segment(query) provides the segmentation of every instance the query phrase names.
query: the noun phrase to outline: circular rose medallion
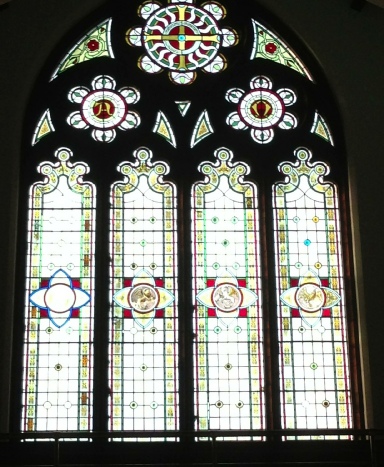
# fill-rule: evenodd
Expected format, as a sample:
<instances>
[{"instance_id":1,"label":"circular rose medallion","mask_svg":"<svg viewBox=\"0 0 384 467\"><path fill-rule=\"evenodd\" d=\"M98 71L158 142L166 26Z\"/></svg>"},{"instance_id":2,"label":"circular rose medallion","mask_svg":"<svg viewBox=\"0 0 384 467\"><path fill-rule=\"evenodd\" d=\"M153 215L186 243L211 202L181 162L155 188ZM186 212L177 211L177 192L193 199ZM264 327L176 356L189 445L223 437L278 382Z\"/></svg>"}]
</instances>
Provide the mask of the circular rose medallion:
<instances>
[{"instance_id":1,"label":"circular rose medallion","mask_svg":"<svg viewBox=\"0 0 384 467\"><path fill-rule=\"evenodd\" d=\"M242 120L248 125L257 128L267 129L275 126L280 122L284 115L285 107L283 100L276 94L264 89L260 89L249 93L245 95L239 104L239 114Z\"/></svg>"},{"instance_id":2,"label":"circular rose medallion","mask_svg":"<svg viewBox=\"0 0 384 467\"><path fill-rule=\"evenodd\" d=\"M166 27L164 31L164 39L165 37L164 44L169 51L179 55L187 55L195 52L200 46L200 41L195 38L200 36L200 32L198 28L191 23L178 21Z\"/></svg>"},{"instance_id":3,"label":"circular rose medallion","mask_svg":"<svg viewBox=\"0 0 384 467\"><path fill-rule=\"evenodd\" d=\"M76 297L74 292L72 288L65 284L55 284L47 289L44 296L44 301L46 305L52 312L59 313L64 313L71 309L75 303Z\"/></svg>"},{"instance_id":4,"label":"circular rose medallion","mask_svg":"<svg viewBox=\"0 0 384 467\"><path fill-rule=\"evenodd\" d=\"M121 124L125 119L128 109L125 100L118 94L110 90L104 90L102 91L95 91L87 95L81 106L81 112L84 119L88 124L100 129L113 128Z\"/></svg>"},{"instance_id":5,"label":"circular rose medallion","mask_svg":"<svg viewBox=\"0 0 384 467\"><path fill-rule=\"evenodd\" d=\"M107 99L102 99L95 102L92 109L94 117L96 117L102 120L107 120L116 113L115 112L116 109L114 104L111 100Z\"/></svg>"},{"instance_id":6,"label":"circular rose medallion","mask_svg":"<svg viewBox=\"0 0 384 467\"><path fill-rule=\"evenodd\" d=\"M204 10L190 5L173 5L158 10L149 18L143 30L145 47L150 57L158 64L172 70L189 71L206 66L215 58L221 45L220 31L214 18Z\"/></svg>"},{"instance_id":7,"label":"circular rose medallion","mask_svg":"<svg viewBox=\"0 0 384 467\"><path fill-rule=\"evenodd\" d=\"M231 312L235 310L240 306L242 299L241 293L234 285L225 283L220 285L214 289L213 293L212 300L215 306L220 310L224 312Z\"/></svg>"},{"instance_id":8,"label":"circular rose medallion","mask_svg":"<svg viewBox=\"0 0 384 467\"><path fill-rule=\"evenodd\" d=\"M256 101L251 105L250 110L250 111L254 118L256 118L262 120L268 119L271 115L273 109L271 104L266 100L261 99Z\"/></svg>"},{"instance_id":9,"label":"circular rose medallion","mask_svg":"<svg viewBox=\"0 0 384 467\"><path fill-rule=\"evenodd\" d=\"M305 284L298 289L296 293L296 301L300 308L306 312L315 312L322 308L325 302L326 297L322 289L318 285L309 283Z\"/></svg>"},{"instance_id":10,"label":"circular rose medallion","mask_svg":"<svg viewBox=\"0 0 384 467\"><path fill-rule=\"evenodd\" d=\"M149 312L155 308L159 300L159 296L154 288L147 284L138 285L131 290L128 297L128 301L134 310L140 313L145 313Z\"/></svg>"}]
</instances>

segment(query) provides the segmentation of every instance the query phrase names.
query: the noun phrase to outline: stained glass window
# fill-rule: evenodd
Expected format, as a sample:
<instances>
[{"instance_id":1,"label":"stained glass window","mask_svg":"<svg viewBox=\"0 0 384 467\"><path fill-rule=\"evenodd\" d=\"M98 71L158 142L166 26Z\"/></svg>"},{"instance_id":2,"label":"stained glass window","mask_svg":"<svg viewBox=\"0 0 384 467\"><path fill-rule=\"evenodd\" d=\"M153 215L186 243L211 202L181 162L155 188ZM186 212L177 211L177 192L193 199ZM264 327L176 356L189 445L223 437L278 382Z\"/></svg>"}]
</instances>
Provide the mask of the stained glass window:
<instances>
[{"instance_id":1,"label":"stained glass window","mask_svg":"<svg viewBox=\"0 0 384 467\"><path fill-rule=\"evenodd\" d=\"M34 145L38 143L43 137L54 131L55 131L55 129L53 125L49 109L47 109L42 116L39 121L36 127L33 137L32 141L32 145Z\"/></svg>"},{"instance_id":2,"label":"stained glass window","mask_svg":"<svg viewBox=\"0 0 384 467\"><path fill-rule=\"evenodd\" d=\"M308 79L313 80L308 70L294 51L276 34L262 25L261 23L253 19L252 19L254 34L254 45L252 50L251 59L260 58L273 61L280 64L288 67L307 77Z\"/></svg>"},{"instance_id":3,"label":"stained glass window","mask_svg":"<svg viewBox=\"0 0 384 467\"><path fill-rule=\"evenodd\" d=\"M181 114L184 117L187 113L190 107L191 103L190 101L176 101L176 103Z\"/></svg>"},{"instance_id":4,"label":"stained glass window","mask_svg":"<svg viewBox=\"0 0 384 467\"><path fill-rule=\"evenodd\" d=\"M71 151L63 147L56 152L57 163L46 162L40 165L38 170L44 177L44 181L35 183L30 191L27 274L25 308L24 385L23 389L24 407L21 427L24 431L47 430L92 430L93 346L94 243L95 227L95 189L93 185L82 180L82 176L88 172L88 167L83 163L70 163Z\"/></svg>"},{"instance_id":5,"label":"stained glass window","mask_svg":"<svg viewBox=\"0 0 384 467\"><path fill-rule=\"evenodd\" d=\"M280 378L282 413L282 427L287 428L351 428L349 368L341 243L339 204L336 185L323 180L330 168L324 163L310 163L311 153L305 148L296 151L297 163L282 163L280 170L286 177L286 182L274 185L274 203L278 313L279 325L278 335L280 359Z\"/></svg>"},{"instance_id":6,"label":"stained glass window","mask_svg":"<svg viewBox=\"0 0 384 467\"><path fill-rule=\"evenodd\" d=\"M273 140L276 126L283 129L294 129L297 125L297 118L291 113L286 111L286 107L293 105L296 101L296 95L291 89L281 89L276 92L272 92L272 82L267 76L256 76L251 80L250 85L251 91L247 93L243 90L238 88L234 88L229 90L226 95L227 102L238 104L238 108L227 117L227 122L233 129L242 130L251 128L251 135L253 140L258 143L263 144L269 143Z\"/></svg>"},{"instance_id":7,"label":"stained glass window","mask_svg":"<svg viewBox=\"0 0 384 467\"><path fill-rule=\"evenodd\" d=\"M205 178L204 182L195 184L193 188L192 232L193 250L193 288L195 300L194 332L196 337L194 354L196 371L195 391L196 428L200 430L215 429L261 429L264 425L264 412L262 339L260 279L258 198L255 185L243 179L250 170L244 163L231 163L232 153L223 148L216 151L217 164L205 163L199 167Z\"/></svg>"},{"instance_id":8,"label":"stained glass window","mask_svg":"<svg viewBox=\"0 0 384 467\"><path fill-rule=\"evenodd\" d=\"M135 152L136 164L123 163L118 167L125 179L114 184L111 198L112 212L111 219L112 267L111 290L113 302L110 339L111 345L110 385L111 389L110 416L112 430L176 430L178 426L178 411L177 334L178 330L177 315L177 277L176 190L174 185L162 179L169 169L165 163L152 163L152 153L143 147Z\"/></svg>"},{"instance_id":9,"label":"stained glass window","mask_svg":"<svg viewBox=\"0 0 384 467\"><path fill-rule=\"evenodd\" d=\"M314 63L309 52L292 37L283 39L256 8L241 10L235 0L212 1L182 0L159 1L117 0L102 7L84 27L82 38L61 45L51 69L41 79L48 89L38 95L28 115L27 136L21 175L25 189L23 219L28 219L26 250L20 249L23 303L25 330L16 331L15 341L23 343L22 432L92 430L106 434L108 439L124 439L120 431L131 432L130 440L168 440L172 450L178 442L209 439L209 430L222 430L221 440L266 440L262 432L231 435L231 430L297 429L337 429L355 427L359 408L358 377L349 369L358 367L358 356L350 342L354 297L348 245L348 191L345 160L335 102L323 85L322 70L306 66Z\"/></svg>"},{"instance_id":10,"label":"stained glass window","mask_svg":"<svg viewBox=\"0 0 384 467\"><path fill-rule=\"evenodd\" d=\"M315 134L334 146L334 144L332 134L332 133L329 128L329 127L323 117L316 111L315 114L314 121L311 130L311 132Z\"/></svg>"},{"instance_id":11,"label":"stained glass window","mask_svg":"<svg viewBox=\"0 0 384 467\"><path fill-rule=\"evenodd\" d=\"M53 74L51 79L55 79L60 74L72 67L78 64L100 57L105 57L114 58L114 56L111 44L111 37L110 39L112 20L108 19L103 21L98 25L92 29L74 45L61 61Z\"/></svg>"},{"instance_id":12,"label":"stained glass window","mask_svg":"<svg viewBox=\"0 0 384 467\"><path fill-rule=\"evenodd\" d=\"M139 67L145 72L153 74L159 73L166 69L170 70L169 77L173 83L181 85L192 84L196 78L196 70L201 69L207 73L218 73L224 70L227 65L226 59L219 51L221 47L232 47L238 43L237 33L232 28L220 28L217 22L226 16L226 9L217 2L207 2L200 8L192 4L196 3L192 0L189 5L178 0L164 7L157 2L145 2L139 9L139 14L146 22L144 27L134 27L129 29L126 34L126 41L130 46L145 47L146 54L141 56L138 63Z\"/></svg>"},{"instance_id":13,"label":"stained glass window","mask_svg":"<svg viewBox=\"0 0 384 467\"><path fill-rule=\"evenodd\" d=\"M135 88L129 87L124 87L115 92L116 82L112 77L104 75L96 77L92 83L92 90L83 86L79 86L71 89L68 98L72 103L80 104L80 110L71 113L67 119L68 124L74 128L83 129L93 127L92 136L96 141L103 142L110 142L114 140L116 136L116 129L125 130L136 128L140 125L140 117L137 112L130 108L131 104L135 104L140 98L140 94Z\"/></svg>"},{"instance_id":14,"label":"stained glass window","mask_svg":"<svg viewBox=\"0 0 384 467\"><path fill-rule=\"evenodd\" d=\"M209 116L208 112L205 110L199 117L194 128L191 140L191 146L192 148L199 143L205 138L214 133L214 132Z\"/></svg>"},{"instance_id":15,"label":"stained glass window","mask_svg":"<svg viewBox=\"0 0 384 467\"><path fill-rule=\"evenodd\" d=\"M175 136L171 125L169 121L163 112L159 111L156 119L156 123L153 132L156 133L162 137L170 144L174 147L176 147L177 146Z\"/></svg>"}]
</instances>

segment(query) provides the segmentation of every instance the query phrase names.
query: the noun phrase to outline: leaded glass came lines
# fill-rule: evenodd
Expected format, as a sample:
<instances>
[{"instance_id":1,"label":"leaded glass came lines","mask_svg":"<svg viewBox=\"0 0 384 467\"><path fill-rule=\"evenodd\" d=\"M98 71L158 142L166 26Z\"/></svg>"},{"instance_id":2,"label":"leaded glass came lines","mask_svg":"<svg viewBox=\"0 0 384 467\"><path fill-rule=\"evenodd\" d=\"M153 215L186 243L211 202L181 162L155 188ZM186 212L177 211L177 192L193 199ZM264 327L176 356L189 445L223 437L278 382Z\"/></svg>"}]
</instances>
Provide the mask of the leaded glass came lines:
<instances>
[{"instance_id":1,"label":"leaded glass came lines","mask_svg":"<svg viewBox=\"0 0 384 467\"><path fill-rule=\"evenodd\" d=\"M265 27L259 22L253 19L252 21L254 32L254 44L251 56L251 60L259 58L270 60L290 68L301 74L312 81L314 81L310 73L299 57L297 55L283 40L270 30Z\"/></svg>"},{"instance_id":2,"label":"leaded glass came lines","mask_svg":"<svg viewBox=\"0 0 384 467\"><path fill-rule=\"evenodd\" d=\"M112 267L111 292L113 299L113 312L111 316L110 343L111 362L110 367L111 406L110 417L112 430L176 430L178 426L178 416L177 331L177 279L176 232L176 191L173 184L162 180L169 169L164 163L151 163L152 153L145 147L134 152L136 163L125 162L118 167L125 181L115 183L112 188L111 236L112 248Z\"/></svg>"},{"instance_id":3,"label":"leaded glass came lines","mask_svg":"<svg viewBox=\"0 0 384 467\"><path fill-rule=\"evenodd\" d=\"M47 179L42 183L35 183L30 190L27 279L26 287L27 293L25 308L24 374L22 431L48 430L90 430L92 426L93 348L93 306L94 272L93 264L95 224L94 208L95 192L93 185L82 181L82 175L88 173L88 167L81 163L72 164L68 161L72 154L70 150L63 148L55 153L59 161L55 164L47 162L40 165L39 171Z\"/></svg>"},{"instance_id":4,"label":"leaded glass came lines","mask_svg":"<svg viewBox=\"0 0 384 467\"><path fill-rule=\"evenodd\" d=\"M166 69L170 70L169 77L174 84L183 85L192 84L196 78L196 70L201 68L207 73L221 73L227 66L226 58L219 52L221 47L231 47L237 44L238 40L237 33L229 28L220 28L217 22L226 16L226 10L218 2L205 2L201 8L191 5L181 4L177 2L162 8L159 3L150 1L144 3L139 9L139 14L146 22L145 27L134 27L129 29L126 34L126 40L129 46L144 47L146 54L142 55L138 62L139 68L147 73L156 74Z\"/></svg>"},{"instance_id":5,"label":"leaded glass came lines","mask_svg":"<svg viewBox=\"0 0 384 467\"><path fill-rule=\"evenodd\" d=\"M204 183L196 183L193 188L192 234L193 250L193 286L195 301L194 331L196 335L194 354L196 372L195 387L195 408L197 420L196 426L197 430L216 429L261 429L264 424L263 366L259 256L259 233L256 185L243 180L249 169L245 164L231 162L233 156L229 150L222 148L215 152L216 164L204 163L199 168L206 178Z\"/></svg>"},{"instance_id":6,"label":"leaded glass came lines","mask_svg":"<svg viewBox=\"0 0 384 467\"><path fill-rule=\"evenodd\" d=\"M38 144L37 143L44 137L55 130L55 129L53 125L49 109L47 109L43 114L40 119L37 125L33 135L32 141L32 145Z\"/></svg>"},{"instance_id":7,"label":"leaded glass came lines","mask_svg":"<svg viewBox=\"0 0 384 467\"><path fill-rule=\"evenodd\" d=\"M311 130L311 133L315 134L326 141L332 145L334 145L333 137L328 125L323 117L316 111L315 113L314 120Z\"/></svg>"},{"instance_id":8,"label":"leaded glass came lines","mask_svg":"<svg viewBox=\"0 0 384 467\"><path fill-rule=\"evenodd\" d=\"M274 203L278 313L279 330L282 421L282 428L352 428L346 317L342 265L338 198L336 186L322 181L329 169L324 163L310 163L311 153L306 149L300 149L295 152L297 163L282 163L279 169L287 178L287 182L274 185Z\"/></svg>"},{"instance_id":9,"label":"leaded glass came lines","mask_svg":"<svg viewBox=\"0 0 384 467\"><path fill-rule=\"evenodd\" d=\"M111 36L111 26L112 20L109 18L101 23L91 30L75 44L62 60L53 74L51 80L55 79L59 75L70 68L78 64L100 57L107 57L114 58L114 54L112 48L110 34Z\"/></svg>"},{"instance_id":10,"label":"leaded glass came lines","mask_svg":"<svg viewBox=\"0 0 384 467\"><path fill-rule=\"evenodd\" d=\"M312 75L304 63L317 64L293 36L283 38L262 24L273 20L253 2L202 0L116 0L99 6L78 39L60 45L59 59L43 71L26 118L27 137L21 167L21 227L28 220L28 243L19 253L18 289L15 299L15 342L24 342L22 428L32 440L37 430L93 430L114 441L122 439L120 430L133 431L131 441L173 441L163 448L172 451L208 438L207 430L361 428L358 346L348 223L348 186L339 117L320 68ZM45 160L47 147L60 148L63 143L82 150L83 162L71 162L72 152L64 147L55 152L56 160ZM247 440L269 440L264 432L246 434ZM19 426L20 398L16 389L14 418ZM326 162L313 162L308 147ZM156 438L156 430L167 431L170 438ZM21 373L21 363L15 361L14 375ZM37 166L40 174L37 184L33 175ZM323 181L330 172L333 183ZM347 224L339 225L340 212ZM220 436L233 441L233 434ZM130 448L145 451L145 445Z\"/></svg>"}]
</instances>

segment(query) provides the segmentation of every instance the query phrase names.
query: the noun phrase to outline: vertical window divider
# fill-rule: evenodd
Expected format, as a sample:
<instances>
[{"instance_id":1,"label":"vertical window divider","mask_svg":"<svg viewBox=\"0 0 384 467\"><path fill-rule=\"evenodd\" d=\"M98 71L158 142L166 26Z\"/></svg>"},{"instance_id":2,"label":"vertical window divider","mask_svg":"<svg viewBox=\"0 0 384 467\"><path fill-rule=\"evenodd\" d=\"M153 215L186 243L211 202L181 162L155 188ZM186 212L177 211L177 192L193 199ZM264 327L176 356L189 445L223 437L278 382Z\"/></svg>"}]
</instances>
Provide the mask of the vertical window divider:
<instances>
[{"instance_id":1,"label":"vertical window divider","mask_svg":"<svg viewBox=\"0 0 384 467\"><path fill-rule=\"evenodd\" d=\"M94 349L95 354L94 381L94 401L93 405L94 417L94 431L108 432L108 398L110 390L108 386L108 343L109 313L110 303L108 291L110 268L110 253L108 248L110 235L110 183L99 183L97 186L97 215L96 222L98 227L95 239L96 245L94 258L96 267L95 288L104 292L95 295L95 310ZM106 438L95 438L99 441L106 441Z\"/></svg>"},{"instance_id":2,"label":"vertical window divider","mask_svg":"<svg viewBox=\"0 0 384 467\"><path fill-rule=\"evenodd\" d=\"M178 230L178 244L179 304L179 371L180 423L179 427L182 433L188 431L193 431L194 427L193 394L193 342L194 338L192 325L193 319L192 281L191 277L192 265L192 258L191 249L192 245L191 232L188 228L191 224L191 191L192 183L189 183L189 177L186 181L178 186L178 204L177 208L178 216L177 224ZM187 445L193 440L183 436L182 441Z\"/></svg>"},{"instance_id":3,"label":"vertical window divider","mask_svg":"<svg viewBox=\"0 0 384 467\"><path fill-rule=\"evenodd\" d=\"M279 381L279 348L277 334L277 318L275 270L276 272L275 261L273 219L272 190L272 180L270 175L257 178L260 195L260 222L261 236L260 234L261 248L262 290L264 307L263 316L264 330L265 380L266 420L266 426L267 430L276 430L281 428L281 411ZM270 441L276 441L275 437L271 437Z\"/></svg>"}]
</instances>

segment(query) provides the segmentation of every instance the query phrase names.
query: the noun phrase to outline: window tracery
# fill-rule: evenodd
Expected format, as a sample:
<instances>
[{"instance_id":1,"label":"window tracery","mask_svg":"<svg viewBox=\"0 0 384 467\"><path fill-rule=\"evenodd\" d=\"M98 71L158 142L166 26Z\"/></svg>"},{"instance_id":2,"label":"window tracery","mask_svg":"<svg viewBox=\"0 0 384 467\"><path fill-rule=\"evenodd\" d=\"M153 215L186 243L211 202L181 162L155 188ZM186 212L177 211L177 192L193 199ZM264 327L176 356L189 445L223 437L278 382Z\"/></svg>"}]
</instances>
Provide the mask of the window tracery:
<instances>
[{"instance_id":1,"label":"window tracery","mask_svg":"<svg viewBox=\"0 0 384 467\"><path fill-rule=\"evenodd\" d=\"M337 177L335 183L323 181L333 167L344 169L333 137L332 116L321 103L322 91L297 53L279 36L260 21L242 15L242 28L232 29L233 0L201 2L172 0L167 5L158 1L133 2L144 25L127 28L135 20L129 5L130 16L108 14L67 52L49 81L55 96L42 103L40 120L33 130L32 154L38 161L45 149L72 142L87 148L83 162L70 163L71 150L62 148L57 151L58 163L46 161L38 167L46 181L31 183L27 258L22 431L95 429L93 413L104 403L104 425L96 429L152 431L156 430L261 429L272 426L270 402L277 393L279 428L347 428L353 426L352 384L349 371L348 331ZM94 401L92 390L108 372L108 394ZM233 66L232 48L238 52L244 67ZM182 391L191 384L193 397L185 402ZM56 107L57 95L65 96L62 112ZM279 370L279 380L269 380L273 368ZM169 80L156 75L164 70L169 72ZM92 137L76 130L92 128ZM145 50L137 62L136 50L140 48ZM129 73L119 66L129 63ZM90 60L103 57L115 60Z\"/></svg>"}]
</instances>

